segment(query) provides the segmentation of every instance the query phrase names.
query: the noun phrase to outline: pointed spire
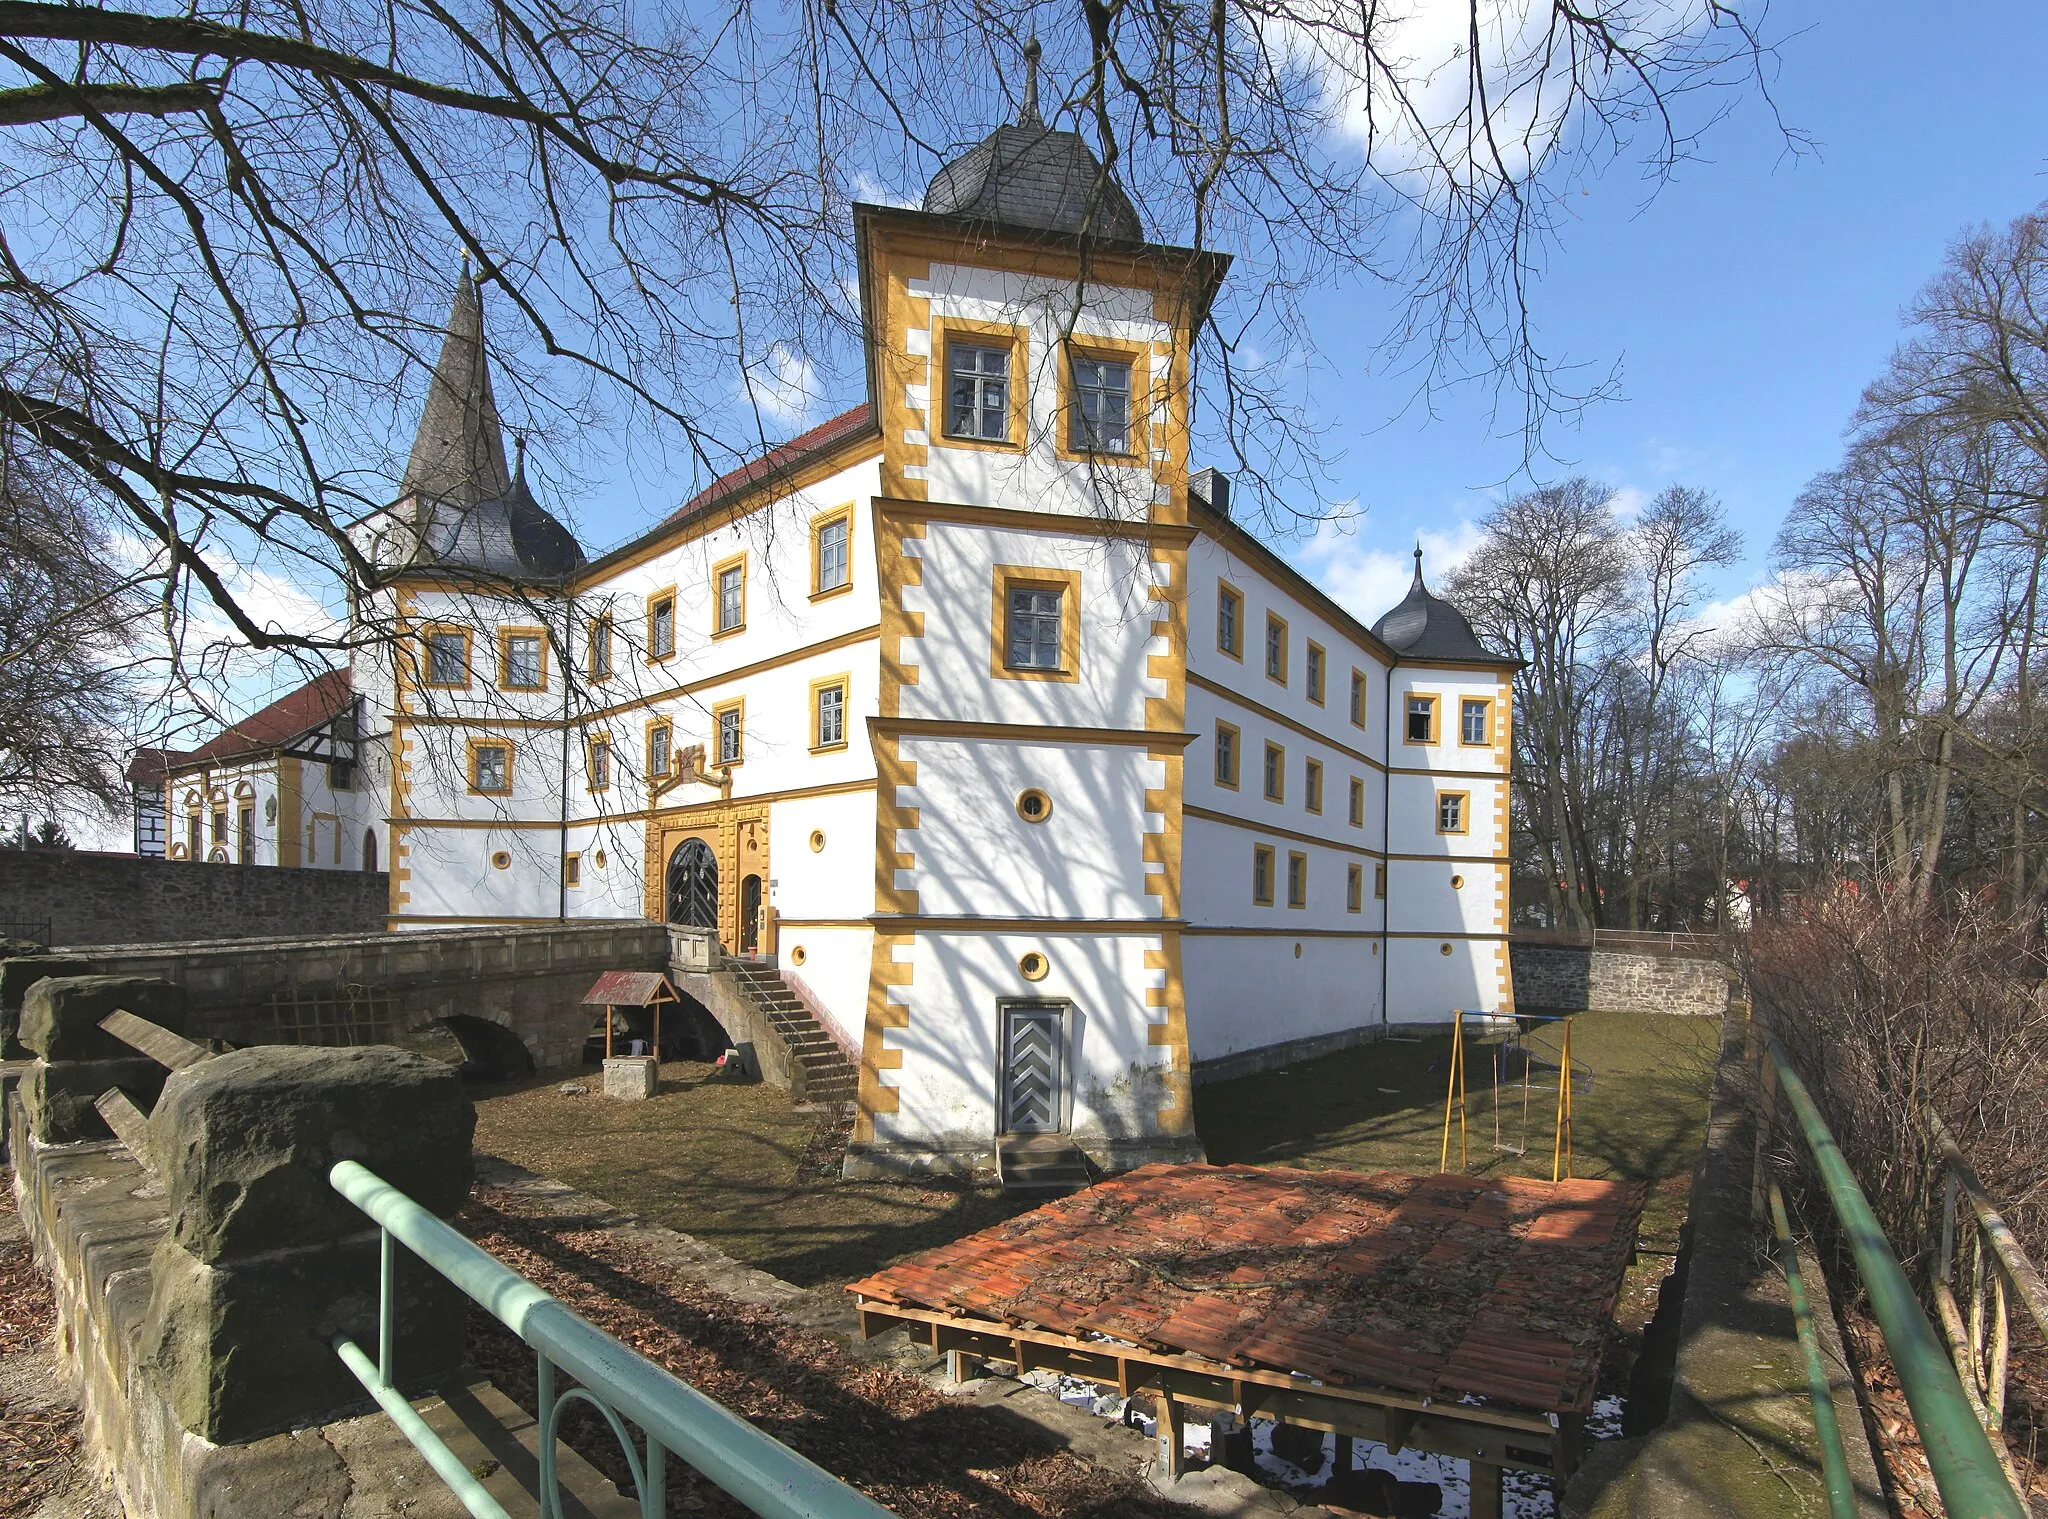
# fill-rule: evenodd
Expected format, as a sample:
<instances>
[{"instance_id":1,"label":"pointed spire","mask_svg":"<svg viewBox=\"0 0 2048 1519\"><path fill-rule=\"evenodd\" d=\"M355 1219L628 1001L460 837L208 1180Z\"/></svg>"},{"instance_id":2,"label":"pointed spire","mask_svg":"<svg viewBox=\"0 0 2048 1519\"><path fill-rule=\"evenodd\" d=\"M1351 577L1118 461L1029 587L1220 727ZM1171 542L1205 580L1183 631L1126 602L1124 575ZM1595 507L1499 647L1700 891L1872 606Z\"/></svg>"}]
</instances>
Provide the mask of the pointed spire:
<instances>
[{"instance_id":1,"label":"pointed spire","mask_svg":"<svg viewBox=\"0 0 2048 1519\"><path fill-rule=\"evenodd\" d=\"M1026 71L1023 99L1020 107L1017 125L1024 127L1042 128L1044 124L1040 111L1038 97L1038 67L1041 54L1040 45L1035 35L1028 39L1023 49Z\"/></svg>"},{"instance_id":2,"label":"pointed spire","mask_svg":"<svg viewBox=\"0 0 2048 1519\"><path fill-rule=\"evenodd\" d=\"M510 485L501 424L492 391L485 348L480 292L465 255L463 272L454 296L443 341L401 487L401 494L417 496L423 502L443 501L462 509L506 495Z\"/></svg>"},{"instance_id":3,"label":"pointed spire","mask_svg":"<svg viewBox=\"0 0 2048 1519\"><path fill-rule=\"evenodd\" d=\"M1418 542L1413 552L1415 563L1413 586L1416 590L1424 589L1425 585L1422 566L1423 556L1423 550Z\"/></svg>"}]
</instances>

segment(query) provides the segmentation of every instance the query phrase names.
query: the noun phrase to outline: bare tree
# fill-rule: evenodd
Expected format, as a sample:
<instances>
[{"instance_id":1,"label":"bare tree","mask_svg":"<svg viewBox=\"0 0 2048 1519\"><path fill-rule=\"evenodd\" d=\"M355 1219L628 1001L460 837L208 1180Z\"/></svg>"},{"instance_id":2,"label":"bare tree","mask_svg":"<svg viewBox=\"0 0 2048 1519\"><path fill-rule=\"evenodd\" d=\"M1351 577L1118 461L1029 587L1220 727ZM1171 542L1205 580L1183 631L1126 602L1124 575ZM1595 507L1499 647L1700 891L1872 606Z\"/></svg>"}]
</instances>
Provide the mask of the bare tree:
<instances>
[{"instance_id":1,"label":"bare tree","mask_svg":"<svg viewBox=\"0 0 2048 1519\"><path fill-rule=\"evenodd\" d=\"M120 555L98 511L67 493L63 482L38 473L31 462L0 451L0 805L9 814L51 814L78 802L96 802L111 813L122 804L123 733L134 712L137 682L135 624L151 610L140 588L141 574L119 569Z\"/></svg>"}]
</instances>

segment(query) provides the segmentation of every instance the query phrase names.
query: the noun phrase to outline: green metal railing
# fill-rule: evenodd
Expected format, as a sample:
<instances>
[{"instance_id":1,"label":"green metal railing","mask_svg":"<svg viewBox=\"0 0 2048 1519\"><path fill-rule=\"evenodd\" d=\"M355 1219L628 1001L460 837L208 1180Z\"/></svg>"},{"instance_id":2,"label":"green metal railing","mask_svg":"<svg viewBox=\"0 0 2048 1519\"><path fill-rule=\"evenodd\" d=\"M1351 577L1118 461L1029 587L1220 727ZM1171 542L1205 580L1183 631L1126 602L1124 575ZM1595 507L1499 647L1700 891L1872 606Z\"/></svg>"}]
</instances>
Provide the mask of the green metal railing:
<instances>
[{"instance_id":1,"label":"green metal railing","mask_svg":"<svg viewBox=\"0 0 2048 1519\"><path fill-rule=\"evenodd\" d=\"M359 1163L342 1160L328 1172L334 1188L381 1227L379 1350L375 1362L345 1334L333 1341L338 1355L476 1519L510 1519L503 1508L419 1416L395 1385L394 1247L401 1244L505 1325L538 1353L539 1488L543 1519L562 1519L555 1455L559 1421L565 1406L580 1400L598 1409L621 1443L645 1519L664 1514L666 1458L672 1453L758 1515L773 1519L893 1519L891 1512L592 1325ZM636 1450L627 1422L641 1430L645 1455ZM559 1387L557 1372L566 1372L577 1385Z\"/></svg>"},{"instance_id":2,"label":"green metal railing","mask_svg":"<svg viewBox=\"0 0 2048 1519\"><path fill-rule=\"evenodd\" d=\"M1858 1270L1872 1314L1877 1321L1949 1519L2028 1519L2027 1509L2014 1490L1942 1344L1931 1325L1891 1247L1876 1216L1806 1086L1777 1040L1766 1035L1761 1062L1765 1097L1759 1107L1755 1202L1764 1194L1763 1156L1768 1143L1772 1087L1781 1092L1792 1112ZM1817 1412L1825 1386L1814 1392Z\"/></svg>"}]
</instances>

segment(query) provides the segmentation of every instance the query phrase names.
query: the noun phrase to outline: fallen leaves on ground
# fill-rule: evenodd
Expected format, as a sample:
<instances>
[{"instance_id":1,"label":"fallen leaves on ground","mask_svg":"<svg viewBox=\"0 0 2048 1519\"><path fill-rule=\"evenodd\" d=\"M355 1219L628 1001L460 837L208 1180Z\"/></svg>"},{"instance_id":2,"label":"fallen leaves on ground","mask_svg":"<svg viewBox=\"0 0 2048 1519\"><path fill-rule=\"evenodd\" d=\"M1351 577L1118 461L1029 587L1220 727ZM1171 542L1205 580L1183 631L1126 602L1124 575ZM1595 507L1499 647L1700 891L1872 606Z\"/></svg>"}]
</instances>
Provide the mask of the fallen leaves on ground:
<instances>
[{"instance_id":1,"label":"fallen leaves on ground","mask_svg":"<svg viewBox=\"0 0 2048 1519\"><path fill-rule=\"evenodd\" d=\"M79 1449L80 1410L71 1406L23 1410L0 1401L0 1519L29 1515L66 1486ZM25 1240L0 1243L0 1358L38 1351L53 1330L55 1311L53 1295ZM0 1170L0 1215L14 1215L11 1170Z\"/></svg>"},{"instance_id":2,"label":"fallen leaves on ground","mask_svg":"<svg viewBox=\"0 0 2048 1519\"><path fill-rule=\"evenodd\" d=\"M508 1191L481 1188L459 1221L471 1238L608 1333L899 1514L926 1519L1094 1519L1107 1515L1166 1516L1185 1512L1153 1495L1136 1473L1109 1472L1067 1451L1058 1438L1012 1413L951 1400L918 1378L855 1358L826 1335L793 1327L770 1310L735 1302L611 1233L559 1226ZM535 1353L480 1311L471 1318L470 1357L514 1402L535 1410ZM617 1483L629 1474L615 1437L601 1417L579 1403L563 1416L564 1440ZM668 1504L670 1514L741 1516L747 1511L690 1471L672 1468Z\"/></svg>"}]
</instances>

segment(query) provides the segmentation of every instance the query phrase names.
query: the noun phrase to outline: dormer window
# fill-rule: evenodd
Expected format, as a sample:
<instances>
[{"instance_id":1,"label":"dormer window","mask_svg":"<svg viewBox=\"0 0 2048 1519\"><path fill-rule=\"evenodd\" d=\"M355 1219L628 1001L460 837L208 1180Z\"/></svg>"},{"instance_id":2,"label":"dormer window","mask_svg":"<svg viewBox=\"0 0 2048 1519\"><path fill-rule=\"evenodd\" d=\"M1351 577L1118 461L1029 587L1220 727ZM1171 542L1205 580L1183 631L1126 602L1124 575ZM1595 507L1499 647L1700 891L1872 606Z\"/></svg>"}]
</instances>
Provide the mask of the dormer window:
<instances>
[{"instance_id":1,"label":"dormer window","mask_svg":"<svg viewBox=\"0 0 2048 1519\"><path fill-rule=\"evenodd\" d=\"M949 381L946 430L949 437L1000 442L1009 440L1009 375L1010 353L1006 347L960 343L948 344Z\"/></svg>"},{"instance_id":2,"label":"dormer window","mask_svg":"<svg viewBox=\"0 0 2048 1519\"><path fill-rule=\"evenodd\" d=\"M1074 404L1069 445L1074 451L1125 454L1131 452L1130 406L1131 368L1130 363L1073 355Z\"/></svg>"}]
</instances>

